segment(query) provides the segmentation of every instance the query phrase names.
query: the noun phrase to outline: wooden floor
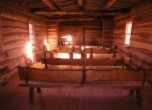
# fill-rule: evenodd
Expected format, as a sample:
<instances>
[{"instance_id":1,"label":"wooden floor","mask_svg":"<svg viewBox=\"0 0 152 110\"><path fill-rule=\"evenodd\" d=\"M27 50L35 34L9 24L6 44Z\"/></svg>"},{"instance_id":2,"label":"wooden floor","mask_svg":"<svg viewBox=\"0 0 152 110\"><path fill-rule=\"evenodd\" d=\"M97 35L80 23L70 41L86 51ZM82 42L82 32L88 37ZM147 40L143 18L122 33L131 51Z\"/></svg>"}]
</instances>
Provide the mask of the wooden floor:
<instances>
[{"instance_id":1,"label":"wooden floor","mask_svg":"<svg viewBox=\"0 0 152 110\"><path fill-rule=\"evenodd\" d=\"M113 90L109 89L103 90L105 89L89 88L56 88L42 89L42 93L40 94L35 93L35 103L32 105L29 104L28 99L28 88L23 88L18 86L19 80L18 76L16 76L5 86L1 86L0 89L0 110L152 110L152 88L144 89L142 91L143 105L140 107L136 104L135 99L135 97L130 97L128 94L128 90L118 89Z\"/></svg>"}]
</instances>

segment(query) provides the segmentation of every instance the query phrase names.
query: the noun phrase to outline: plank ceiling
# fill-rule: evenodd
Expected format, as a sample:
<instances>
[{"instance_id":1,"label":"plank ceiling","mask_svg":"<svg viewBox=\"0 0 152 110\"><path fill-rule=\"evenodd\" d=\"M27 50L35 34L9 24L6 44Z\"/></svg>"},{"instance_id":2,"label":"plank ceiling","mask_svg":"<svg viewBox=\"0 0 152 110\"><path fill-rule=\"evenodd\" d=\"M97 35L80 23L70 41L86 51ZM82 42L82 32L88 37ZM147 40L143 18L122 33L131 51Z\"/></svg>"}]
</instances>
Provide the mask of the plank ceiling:
<instances>
[{"instance_id":1,"label":"plank ceiling","mask_svg":"<svg viewBox=\"0 0 152 110\"><path fill-rule=\"evenodd\" d=\"M104 16L113 16L124 13L128 13L132 7L134 7L144 1L145 0L5 0L5 2L9 2L13 4L15 4L27 9L29 11L34 14L39 15L45 17L49 19L70 18L92 18L92 17L96 18Z\"/></svg>"}]
</instances>

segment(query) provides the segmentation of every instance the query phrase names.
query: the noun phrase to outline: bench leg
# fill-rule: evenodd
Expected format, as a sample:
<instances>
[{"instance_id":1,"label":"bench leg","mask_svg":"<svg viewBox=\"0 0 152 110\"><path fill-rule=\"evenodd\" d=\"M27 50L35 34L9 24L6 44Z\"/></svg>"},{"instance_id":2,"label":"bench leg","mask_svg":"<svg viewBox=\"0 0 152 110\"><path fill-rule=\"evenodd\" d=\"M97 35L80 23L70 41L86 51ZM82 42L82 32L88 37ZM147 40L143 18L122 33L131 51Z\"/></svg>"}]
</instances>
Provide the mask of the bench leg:
<instances>
[{"instance_id":1,"label":"bench leg","mask_svg":"<svg viewBox=\"0 0 152 110\"><path fill-rule=\"evenodd\" d=\"M41 88L38 87L37 89L37 93L41 93Z\"/></svg>"},{"instance_id":2,"label":"bench leg","mask_svg":"<svg viewBox=\"0 0 152 110\"><path fill-rule=\"evenodd\" d=\"M86 82L86 73L85 69L83 69L83 73L82 80L82 84L85 84Z\"/></svg>"},{"instance_id":3,"label":"bench leg","mask_svg":"<svg viewBox=\"0 0 152 110\"><path fill-rule=\"evenodd\" d=\"M136 89L136 100L138 105L142 105L141 101L142 102L141 96L141 92L140 89Z\"/></svg>"},{"instance_id":4,"label":"bench leg","mask_svg":"<svg viewBox=\"0 0 152 110\"><path fill-rule=\"evenodd\" d=\"M34 89L35 88L31 87L29 89L29 102L32 103L34 102Z\"/></svg>"},{"instance_id":5,"label":"bench leg","mask_svg":"<svg viewBox=\"0 0 152 110\"><path fill-rule=\"evenodd\" d=\"M134 90L135 89L130 89L129 94L131 96L133 96Z\"/></svg>"}]
</instances>

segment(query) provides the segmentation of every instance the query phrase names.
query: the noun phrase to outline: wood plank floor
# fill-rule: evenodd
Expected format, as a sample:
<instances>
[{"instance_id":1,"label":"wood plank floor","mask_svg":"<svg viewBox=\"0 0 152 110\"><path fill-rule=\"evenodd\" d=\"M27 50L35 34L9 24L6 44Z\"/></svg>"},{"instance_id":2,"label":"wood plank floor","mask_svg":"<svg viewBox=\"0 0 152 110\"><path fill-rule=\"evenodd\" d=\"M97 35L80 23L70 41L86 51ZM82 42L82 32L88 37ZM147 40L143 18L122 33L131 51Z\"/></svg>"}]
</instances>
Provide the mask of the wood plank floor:
<instances>
[{"instance_id":1,"label":"wood plank floor","mask_svg":"<svg viewBox=\"0 0 152 110\"><path fill-rule=\"evenodd\" d=\"M135 101L135 97L131 97L128 95L129 91L128 90L118 89L108 89L88 88L50 88L42 89L42 93L40 94L35 93L35 102L33 105L29 104L28 99L28 88L18 87L19 80L18 76L16 76L5 86L1 86L0 89L0 110L152 110L152 88L144 89L142 91L143 104L142 106L138 106Z\"/></svg>"}]
</instances>

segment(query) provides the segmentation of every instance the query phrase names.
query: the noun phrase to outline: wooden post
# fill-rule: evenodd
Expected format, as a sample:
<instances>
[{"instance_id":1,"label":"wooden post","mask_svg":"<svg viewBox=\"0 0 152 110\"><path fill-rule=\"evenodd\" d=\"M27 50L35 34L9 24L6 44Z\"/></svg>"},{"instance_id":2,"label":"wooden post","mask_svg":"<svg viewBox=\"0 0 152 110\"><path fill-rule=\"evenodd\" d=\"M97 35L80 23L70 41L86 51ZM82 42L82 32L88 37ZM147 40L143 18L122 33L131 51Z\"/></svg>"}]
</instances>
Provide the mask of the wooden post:
<instances>
[{"instance_id":1,"label":"wooden post","mask_svg":"<svg viewBox=\"0 0 152 110\"><path fill-rule=\"evenodd\" d=\"M31 104L34 103L34 87L30 87L29 90L29 101Z\"/></svg>"},{"instance_id":2,"label":"wooden post","mask_svg":"<svg viewBox=\"0 0 152 110\"><path fill-rule=\"evenodd\" d=\"M50 58L54 58L53 53L54 52L50 51Z\"/></svg>"},{"instance_id":3,"label":"wooden post","mask_svg":"<svg viewBox=\"0 0 152 110\"><path fill-rule=\"evenodd\" d=\"M45 58L46 56L46 47L47 46L43 45L43 52Z\"/></svg>"},{"instance_id":4,"label":"wooden post","mask_svg":"<svg viewBox=\"0 0 152 110\"><path fill-rule=\"evenodd\" d=\"M85 45L85 26L83 26L83 45Z\"/></svg>"},{"instance_id":5,"label":"wooden post","mask_svg":"<svg viewBox=\"0 0 152 110\"><path fill-rule=\"evenodd\" d=\"M37 89L37 93L41 93L41 88L38 87Z\"/></svg>"},{"instance_id":6,"label":"wooden post","mask_svg":"<svg viewBox=\"0 0 152 110\"><path fill-rule=\"evenodd\" d=\"M93 59L93 48L91 48L90 59Z\"/></svg>"},{"instance_id":7,"label":"wooden post","mask_svg":"<svg viewBox=\"0 0 152 110\"><path fill-rule=\"evenodd\" d=\"M72 47L72 52L76 51L75 50L75 47L73 45Z\"/></svg>"},{"instance_id":8,"label":"wooden post","mask_svg":"<svg viewBox=\"0 0 152 110\"><path fill-rule=\"evenodd\" d=\"M104 46L104 19L103 19L102 32L102 46Z\"/></svg>"},{"instance_id":9,"label":"wooden post","mask_svg":"<svg viewBox=\"0 0 152 110\"><path fill-rule=\"evenodd\" d=\"M86 85L85 84L86 82L86 74L85 63L84 65L83 71L82 84Z\"/></svg>"},{"instance_id":10,"label":"wooden post","mask_svg":"<svg viewBox=\"0 0 152 110\"><path fill-rule=\"evenodd\" d=\"M141 94L140 89L136 89L136 101L138 105L142 105L141 100Z\"/></svg>"},{"instance_id":11,"label":"wooden post","mask_svg":"<svg viewBox=\"0 0 152 110\"><path fill-rule=\"evenodd\" d=\"M56 35L57 39L59 39L59 21L56 21ZM55 46L61 46L59 45L64 46L62 44L58 45L59 43L59 41L57 40L56 44L58 44Z\"/></svg>"},{"instance_id":12,"label":"wooden post","mask_svg":"<svg viewBox=\"0 0 152 110\"><path fill-rule=\"evenodd\" d=\"M81 46L79 46L79 50L81 53Z\"/></svg>"},{"instance_id":13,"label":"wooden post","mask_svg":"<svg viewBox=\"0 0 152 110\"><path fill-rule=\"evenodd\" d=\"M131 96L133 96L134 90L132 89L130 89L129 94Z\"/></svg>"},{"instance_id":14,"label":"wooden post","mask_svg":"<svg viewBox=\"0 0 152 110\"><path fill-rule=\"evenodd\" d=\"M48 69L47 62L45 58L44 59L45 69Z\"/></svg>"},{"instance_id":15,"label":"wooden post","mask_svg":"<svg viewBox=\"0 0 152 110\"><path fill-rule=\"evenodd\" d=\"M70 54L70 59L73 59L73 52L68 54Z\"/></svg>"}]
</instances>

